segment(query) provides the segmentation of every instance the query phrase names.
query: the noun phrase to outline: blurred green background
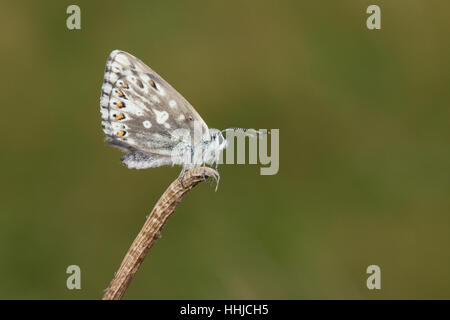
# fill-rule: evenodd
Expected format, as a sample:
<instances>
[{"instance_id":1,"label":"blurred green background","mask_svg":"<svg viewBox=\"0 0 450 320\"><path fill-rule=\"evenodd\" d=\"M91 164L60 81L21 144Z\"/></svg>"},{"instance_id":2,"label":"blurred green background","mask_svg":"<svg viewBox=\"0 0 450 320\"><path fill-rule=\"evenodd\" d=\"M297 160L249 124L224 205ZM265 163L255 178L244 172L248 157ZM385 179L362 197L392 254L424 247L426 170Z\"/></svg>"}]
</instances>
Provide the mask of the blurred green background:
<instances>
[{"instance_id":1,"label":"blurred green background","mask_svg":"<svg viewBox=\"0 0 450 320\"><path fill-rule=\"evenodd\" d=\"M216 193L211 185L202 184L186 197L171 218L123 298L132 299L335 299L450 298L450 221L449 38L448 1L437 0L365 1L56 1L44 3L29 0L4 3L0 12L1 40L2 134L0 224L0 299L99 299L159 196L180 172L177 166L133 171L120 164L121 151L107 146L100 125L99 98L106 58L114 48L130 52L152 67L191 102L210 127L280 128L280 170L276 176L260 176L258 165L222 165L220 190ZM373 263L381 267L382 290L370 292L366 287L366 268ZM373 3L381 6L382 30L371 31L366 28L366 8ZM66 267L73 264L81 266L82 290L66 289ZM66 29L66 7L72 3L81 6L81 30Z\"/></svg>"}]
</instances>

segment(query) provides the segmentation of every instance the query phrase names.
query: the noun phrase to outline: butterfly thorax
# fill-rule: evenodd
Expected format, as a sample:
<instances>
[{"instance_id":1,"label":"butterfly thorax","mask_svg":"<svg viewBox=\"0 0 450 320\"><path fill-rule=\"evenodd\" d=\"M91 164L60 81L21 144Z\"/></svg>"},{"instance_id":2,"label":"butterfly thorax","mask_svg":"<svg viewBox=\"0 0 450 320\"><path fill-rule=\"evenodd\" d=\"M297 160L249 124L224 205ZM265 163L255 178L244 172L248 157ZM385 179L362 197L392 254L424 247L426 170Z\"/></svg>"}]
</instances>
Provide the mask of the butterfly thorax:
<instances>
[{"instance_id":1,"label":"butterfly thorax","mask_svg":"<svg viewBox=\"0 0 450 320\"><path fill-rule=\"evenodd\" d=\"M209 165L215 162L216 164L219 160L221 151L226 148L227 144L227 140L223 137L222 132L217 129L209 129L211 138L210 141L206 142L204 148L205 148L204 163Z\"/></svg>"},{"instance_id":2,"label":"butterfly thorax","mask_svg":"<svg viewBox=\"0 0 450 320\"><path fill-rule=\"evenodd\" d=\"M179 144L172 156L173 165L181 165L186 169L190 169L201 166L205 164L210 165L219 161L221 151L226 148L227 142L220 131L216 129L209 129L210 133L209 138L196 143L189 143L187 142Z\"/></svg>"}]
</instances>

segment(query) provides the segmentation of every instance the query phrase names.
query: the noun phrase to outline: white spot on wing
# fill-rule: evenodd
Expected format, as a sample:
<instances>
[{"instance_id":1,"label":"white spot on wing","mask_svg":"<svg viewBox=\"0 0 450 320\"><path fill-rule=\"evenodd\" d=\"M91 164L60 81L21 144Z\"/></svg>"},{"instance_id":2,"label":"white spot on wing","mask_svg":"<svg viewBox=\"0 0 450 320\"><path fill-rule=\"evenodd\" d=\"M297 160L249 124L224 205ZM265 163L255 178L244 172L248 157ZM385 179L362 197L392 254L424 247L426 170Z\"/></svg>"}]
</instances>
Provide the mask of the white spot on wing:
<instances>
[{"instance_id":1,"label":"white spot on wing","mask_svg":"<svg viewBox=\"0 0 450 320\"><path fill-rule=\"evenodd\" d=\"M103 119L105 119L105 121L108 117L108 110L106 109L100 109L101 114L102 118Z\"/></svg>"},{"instance_id":2,"label":"white spot on wing","mask_svg":"<svg viewBox=\"0 0 450 320\"><path fill-rule=\"evenodd\" d=\"M106 107L108 106L109 98L106 96L101 96L100 103L100 104L102 107Z\"/></svg>"},{"instance_id":3,"label":"white spot on wing","mask_svg":"<svg viewBox=\"0 0 450 320\"><path fill-rule=\"evenodd\" d=\"M165 111L159 111L155 109L152 110L155 112L156 118L157 123L161 124L166 122L167 118L168 120L169 114Z\"/></svg>"},{"instance_id":4,"label":"white spot on wing","mask_svg":"<svg viewBox=\"0 0 450 320\"><path fill-rule=\"evenodd\" d=\"M111 134L112 132L111 127L108 122L104 121L102 121L102 126L104 127L103 130L106 134Z\"/></svg>"},{"instance_id":5,"label":"white spot on wing","mask_svg":"<svg viewBox=\"0 0 450 320\"><path fill-rule=\"evenodd\" d=\"M175 100L170 100L169 102L169 106L174 109L178 108L177 107L177 104Z\"/></svg>"},{"instance_id":6,"label":"white spot on wing","mask_svg":"<svg viewBox=\"0 0 450 320\"><path fill-rule=\"evenodd\" d=\"M118 77L116 73L110 73L109 76L109 81L113 83L115 83L117 81Z\"/></svg>"},{"instance_id":7,"label":"white spot on wing","mask_svg":"<svg viewBox=\"0 0 450 320\"><path fill-rule=\"evenodd\" d=\"M150 128L152 125L150 121L146 120L143 122L143 126L146 128Z\"/></svg>"},{"instance_id":8,"label":"white spot on wing","mask_svg":"<svg viewBox=\"0 0 450 320\"><path fill-rule=\"evenodd\" d=\"M185 116L182 114L181 113L178 117L178 121L179 120L181 121L185 119Z\"/></svg>"},{"instance_id":9,"label":"white spot on wing","mask_svg":"<svg viewBox=\"0 0 450 320\"><path fill-rule=\"evenodd\" d=\"M128 126L118 122L112 122L111 124L112 128L116 131L119 131L128 129Z\"/></svg>"},{"instance_id":10,"label":"white spot on wing","mask_svg":"<svg viewBox=\"0 0 450 320\"><path fill-rule=\"evenodd\" d=\"M102 90L108 94L111 92L112 88L111 84L107 83L104 83L102 87Z\"/></svg>"},{"instance_id":11,"label":"white spot on wing","mask_svg":"<svg viewBox=\"0 0 450 320\"><path fill-rule=\"evenodd\" d=\"M157 88L159 94L163 96L165 96L165 90L155 82L155 84Z\"/></svg>"}]
</instances>

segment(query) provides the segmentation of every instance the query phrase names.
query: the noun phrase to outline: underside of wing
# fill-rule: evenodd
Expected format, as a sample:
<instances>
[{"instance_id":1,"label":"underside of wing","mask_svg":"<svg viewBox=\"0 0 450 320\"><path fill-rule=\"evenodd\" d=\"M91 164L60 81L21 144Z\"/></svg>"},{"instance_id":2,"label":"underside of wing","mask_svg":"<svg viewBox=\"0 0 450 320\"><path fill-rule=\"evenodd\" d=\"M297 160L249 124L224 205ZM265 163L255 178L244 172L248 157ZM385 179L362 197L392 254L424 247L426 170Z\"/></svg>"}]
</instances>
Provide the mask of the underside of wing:
<instances>
[{"instance_id":1,"label":"underside of wing","mask_svg":"<svg viewBox=\"0 0 450 320\"><path fill-rule=\"evenodd\" d=\"M106 140L112 145L125 151L138 152L150 155L169 156L174 148L181 142L186 141L187 136L194 137L194 123L200 124L203 134L209 135L208 127L189 102L185 99L163 79L159 75L137 58L123 51L115 50L110 55L107 61L102 88L100 102L100 109L102 117L102 127L106 135ZM136 160L143 161L144 157L138 154ZM130 163L136 159L129 158Z\"/></svg>"},{"instance_id":2,"label":"underside of wing","mask_svg":"<svg viewBox=\"0 0 450 320\"><path fill-rule=\"evenodd\" d=\"M159 154L154 154L146 153L138 151L134 151L121 157L121 161L129 168L134 169L139 169L152 168L161 166L166 165L173 165L173 160L172 162L171 157L158 155Z\"/></svg>"}]
</instances>

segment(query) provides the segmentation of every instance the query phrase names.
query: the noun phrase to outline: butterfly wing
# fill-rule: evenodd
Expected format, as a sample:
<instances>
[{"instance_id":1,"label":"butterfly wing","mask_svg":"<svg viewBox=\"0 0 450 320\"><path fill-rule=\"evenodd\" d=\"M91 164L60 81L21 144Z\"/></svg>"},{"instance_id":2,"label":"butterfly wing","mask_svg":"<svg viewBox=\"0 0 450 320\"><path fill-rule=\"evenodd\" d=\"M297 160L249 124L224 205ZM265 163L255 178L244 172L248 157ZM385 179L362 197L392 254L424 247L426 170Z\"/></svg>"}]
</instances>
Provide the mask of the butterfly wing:
<instances>
[{"instance_id":1,"label":"butterfly wing","mask_svg":"<svg viewBox=\"0 0 450 320\"><path fill-rule=\"evenodd\" d=\"M185 138L186 134L194 138L194 123L200 124L203 134L210 135L207 125L186 99L182 96L154 71L137 58L126 52L114 50L107 60L100 100L100 109L102 117L102 127L108 143L125 151L136 152L125 157L123 160L129 167L131 166L124 160L131 159L129 163L147 162L144 167L158 166L166 163L173 149ZM184 129L185 135L179 135ZM132 168L140 165L131 165ZM150 159L145 159L146 155Z\"/></svg>"}]
</instances>

